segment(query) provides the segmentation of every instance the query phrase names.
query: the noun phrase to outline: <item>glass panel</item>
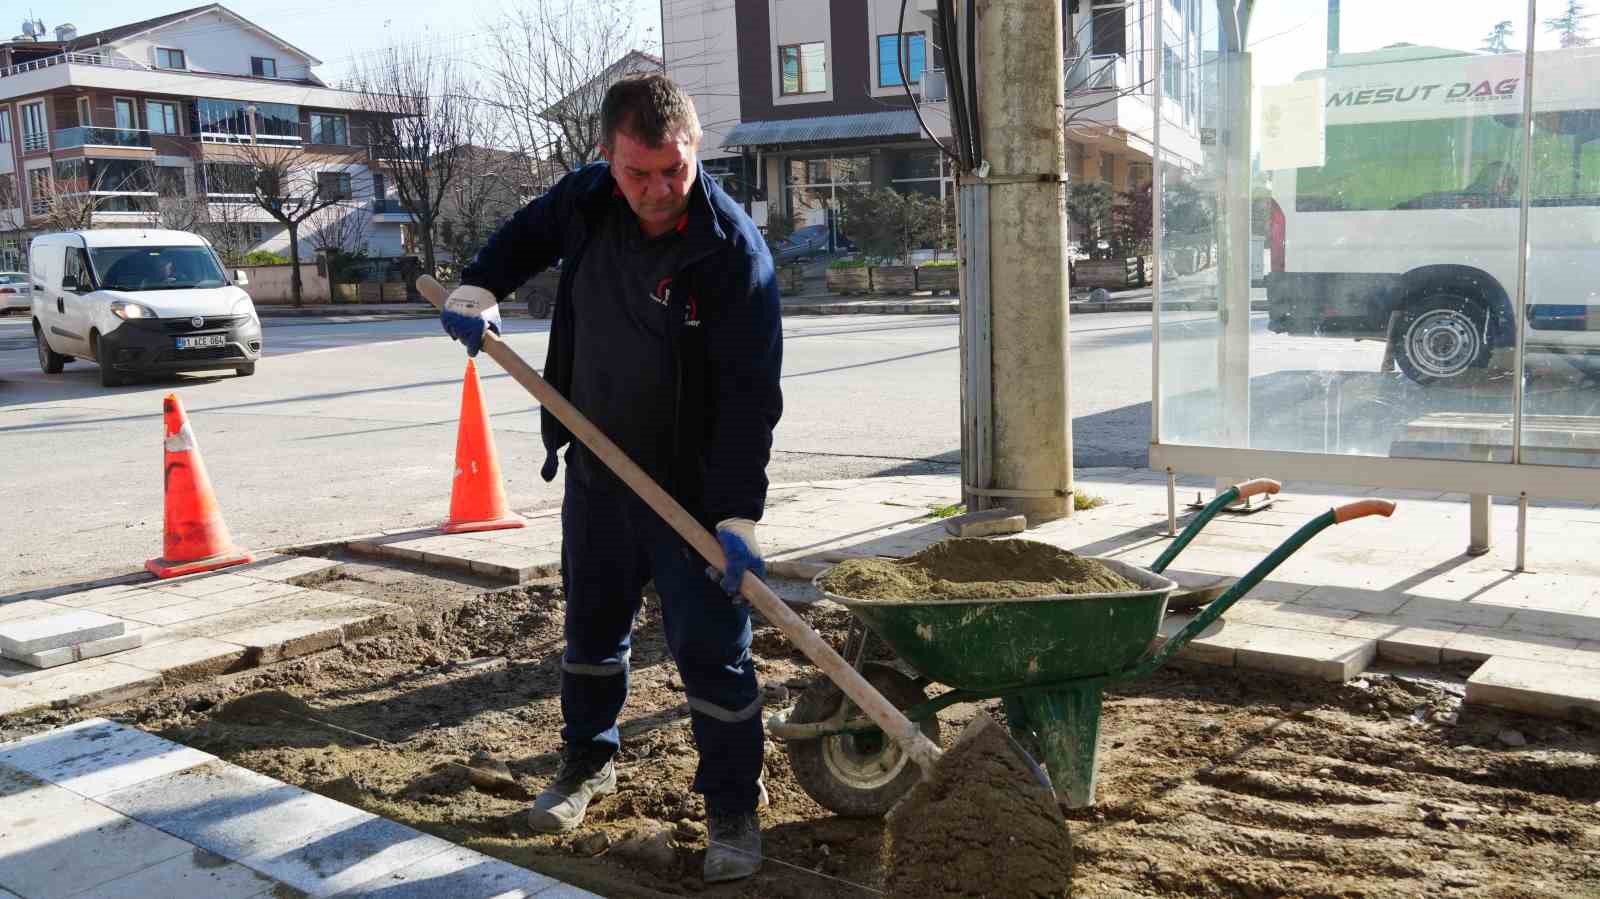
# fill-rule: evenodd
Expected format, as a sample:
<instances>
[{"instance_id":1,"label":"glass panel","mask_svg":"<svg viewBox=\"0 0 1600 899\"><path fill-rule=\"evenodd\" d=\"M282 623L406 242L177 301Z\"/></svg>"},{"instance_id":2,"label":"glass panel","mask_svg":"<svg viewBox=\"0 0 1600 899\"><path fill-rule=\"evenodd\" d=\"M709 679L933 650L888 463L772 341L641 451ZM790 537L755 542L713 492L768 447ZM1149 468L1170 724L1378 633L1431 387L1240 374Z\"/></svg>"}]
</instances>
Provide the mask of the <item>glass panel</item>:
<instances>
[{"instance_id":1,"label":"glass panel","mask_svg":"<svg viewBox=\"0 0 1600 899\"><path fill-rule=\"evenodd\" d=\"M785 95L799 93L801 89L800 74L800 52L798 47L779 47L781 79L780 92Z\"/></svg>"},{"instance_id":2,"label":"glass panel","mask_svg":"<svg viewBox=\"0 0 1600 899\"><path fill-rule=\"evenodd\" d=\"M892 178L897 180L919 178L938 178L940 174L939 150L919 150L896 154L893 158L892 171Z\"/></svg>"},{"instance_id":3,"label":"glass panel","mask_svg":"<svg viewBox=\"0 0 1600 899\"><path fill-rule=\"evenodd\" d=\"M1249 25L1248 62L1229 52L1213 11L1202 4L1198 23L1163 5L1163 89L1199 93L1179 108L1198 114L1164 124L1162 303L1180 301L1216 311L1161 311L1161 441L1275 450L1420 458L1509 460L1514 383L1505 366L1514 350L1522 169L1521 54L1479 52L1482 36L1507 19L1515 35L1529 34L1526 4L1511 0L1342 1L1336 56L1328 56L1327 0L1258 4ZM1574 183L1570 145L1553 134L1535 142L1534 196L1565 204L1588 189L1587 160L1580 159ZM1563 180L1540 158L1564 160ZM1238 133L1251 134L1249 147L1228 143ZM1246 101L1252 125L1236 124ZM1188 57L1193 75L1172 68Z\"/></svg>"},{"instance_id":4,"label":"glass panel","mask_svg":"<svg viewBox=\"0 0 1600 899\"><path fill-rule=\"evenodd\" d=\"M880 87L903 85L899 69L899 40L898 35L879 35L877 41L879 76L878 82Z\"/></svg>"},{"instance_id":5,"label":"glass panel","mask_svg":"<svg viewBox=\"0 0 1600 899\"><path fill-rule=\"evenodd\" d=\"M115 120L117 129L137 129L137 123L133 101L128 99L116 99L114 103L115 107Z\"/></svg>"},{"instance_id":6,"label":"glass panel","mask_svg":"<svg viewBox=\"0 0 1600 899\"><path fill-rule=\"evenodd\" d=\"M1600 366L1588 355L1600 348L1600 288L1593 276L1600 247L1600 84L1600 59L1587 47L1561 48L1560 33L1541 34L1535 57L1527 264L1527 301L1524 328L1522 459L1524 463L1600 467Z\"/></svg>"},{"instance_id":7,"label":"glass panel","mask_svg":"<svg viewBox=\"0 0 1600 899\"><path fill-rule=\"evenodd\" d=\"M827 86L824 44L819 42L801 45L802 91L807 93L826 92Z\"/></svg>"},{"instance_id":8,"label":"glass panel","mask_svg":"<svg viewBox=\"0 0 1600 899\"><path fill-rule=\"evenodd\" d=\"M908 35L908 63L907 68L913 84L920 83L922 74L926 68L926 49L925 38L923 34L916 34Z\"/></svg>"},{"instance_id":9,"label":"glass panel","mask_svg":"<svg viewBox=\"0 0 1600 899\"><path fill-rule=\"evenodd\" d=\"M870 181L871 163L870 156L852 156L850 157L835 157L832 161L832 169L833 181L838 185L853 184L862 184Z\"/></svg>"}]
</instances>

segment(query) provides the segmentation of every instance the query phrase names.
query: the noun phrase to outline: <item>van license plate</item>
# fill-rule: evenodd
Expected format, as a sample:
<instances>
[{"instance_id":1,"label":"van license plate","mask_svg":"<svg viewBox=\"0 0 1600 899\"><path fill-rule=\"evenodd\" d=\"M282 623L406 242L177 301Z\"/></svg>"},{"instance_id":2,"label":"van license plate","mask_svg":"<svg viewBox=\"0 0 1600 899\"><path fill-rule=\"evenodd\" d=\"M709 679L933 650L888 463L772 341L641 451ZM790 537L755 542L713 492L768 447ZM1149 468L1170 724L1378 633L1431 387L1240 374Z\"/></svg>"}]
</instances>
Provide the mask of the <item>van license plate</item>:
<instances>
[{"instance_id":1,"label":"van license plate","mask_svg":"<svg viewBox=\"0 0 1600 899\"><path fill-rule=\"evenodd\" d=\"M219 347L226 346L226 335L216 334L176 338L176 349L186 349Z\"/></svg>"}]
</instances>

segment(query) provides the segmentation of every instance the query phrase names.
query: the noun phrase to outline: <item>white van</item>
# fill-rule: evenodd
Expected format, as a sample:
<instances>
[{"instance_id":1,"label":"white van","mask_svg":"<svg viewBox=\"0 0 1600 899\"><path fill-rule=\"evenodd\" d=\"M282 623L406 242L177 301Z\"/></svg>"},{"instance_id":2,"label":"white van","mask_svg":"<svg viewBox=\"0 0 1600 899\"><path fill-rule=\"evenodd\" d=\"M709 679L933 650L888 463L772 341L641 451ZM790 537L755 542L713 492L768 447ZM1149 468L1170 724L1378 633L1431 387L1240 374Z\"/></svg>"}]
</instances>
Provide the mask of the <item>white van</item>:
<instances>
[{"instance_id":1,"label":"white van","mask_svg":"<svg viewBox=\"0 0 1600 899\"><path fill-rule=\"evenodd\" d=\"M262 349L261 324L249 296L237 285L247 283L240 272L231 284L217 255L202 237L181 231L118 228L52 233L37 237L31 242L32 315L40 365L46 374L58 374L66 362L79 359L98 362L103 385L118 386L129 373L231 369L243 377L253 374Z\"/></svg>"}]
</instances>

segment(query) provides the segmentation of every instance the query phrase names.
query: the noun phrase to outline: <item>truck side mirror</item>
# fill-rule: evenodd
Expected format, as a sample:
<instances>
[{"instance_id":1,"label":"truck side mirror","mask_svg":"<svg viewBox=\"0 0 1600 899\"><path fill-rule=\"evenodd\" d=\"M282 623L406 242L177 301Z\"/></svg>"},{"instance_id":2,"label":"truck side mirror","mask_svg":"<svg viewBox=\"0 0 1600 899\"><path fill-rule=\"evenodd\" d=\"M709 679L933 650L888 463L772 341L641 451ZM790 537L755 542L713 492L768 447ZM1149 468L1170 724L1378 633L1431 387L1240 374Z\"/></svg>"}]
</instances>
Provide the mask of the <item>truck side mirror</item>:
<instances>
[{"instance_id":1,"label":"truck side mirror","mask_svg":"<svg viewBox=\"0 0 1600 899\"><path fill-rule=\"evenodd\" d=\"M245 287L249 285L248 273L242 270L235 270L234 277L234 282L236 286Z\"/></svg>"}]
</instances>

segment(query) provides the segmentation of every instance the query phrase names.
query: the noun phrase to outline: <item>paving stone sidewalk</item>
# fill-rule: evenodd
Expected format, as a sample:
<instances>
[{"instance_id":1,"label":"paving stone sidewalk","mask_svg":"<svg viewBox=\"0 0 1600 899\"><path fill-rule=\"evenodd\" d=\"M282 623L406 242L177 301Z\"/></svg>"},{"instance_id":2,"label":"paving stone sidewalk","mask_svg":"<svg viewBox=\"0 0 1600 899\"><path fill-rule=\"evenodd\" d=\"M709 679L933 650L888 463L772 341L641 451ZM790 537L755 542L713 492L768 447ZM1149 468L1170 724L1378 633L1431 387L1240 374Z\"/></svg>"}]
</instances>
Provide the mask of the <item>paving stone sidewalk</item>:
<instances>
[{"instance_id":1,"label":"paving stone sidewalk","mask_svg":"<svg viewBox=\"0 0 1600 899\"><path fill-rule=\"evenodd\" d=\"M280 896L487 899L576 899L594 894L243 768L139 730L96 717L0 746L0 897L140 899L276 897Z\"/></svg>"}]
</instances>

